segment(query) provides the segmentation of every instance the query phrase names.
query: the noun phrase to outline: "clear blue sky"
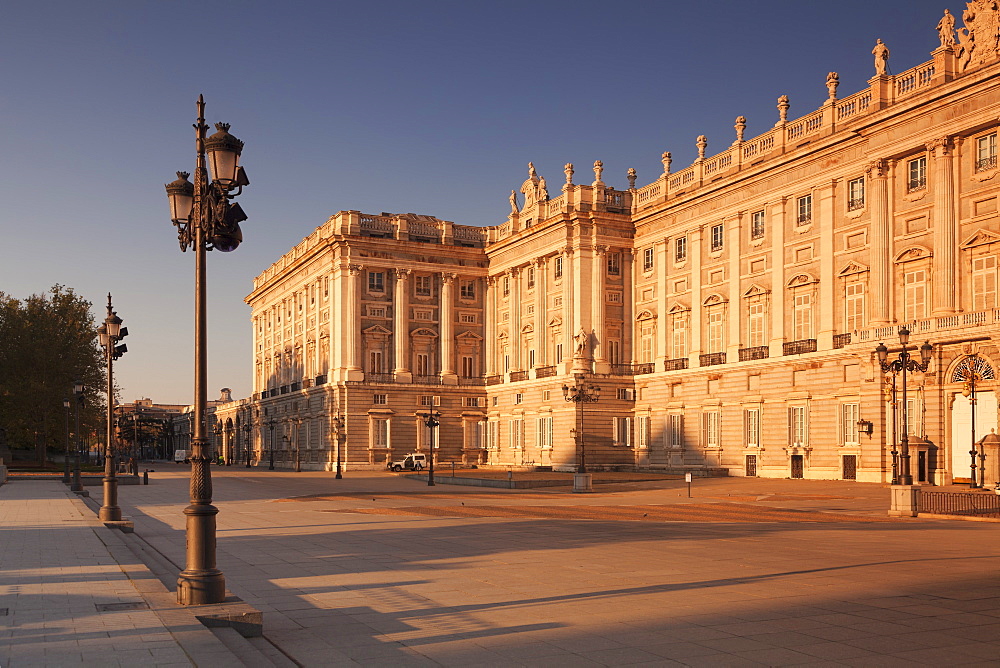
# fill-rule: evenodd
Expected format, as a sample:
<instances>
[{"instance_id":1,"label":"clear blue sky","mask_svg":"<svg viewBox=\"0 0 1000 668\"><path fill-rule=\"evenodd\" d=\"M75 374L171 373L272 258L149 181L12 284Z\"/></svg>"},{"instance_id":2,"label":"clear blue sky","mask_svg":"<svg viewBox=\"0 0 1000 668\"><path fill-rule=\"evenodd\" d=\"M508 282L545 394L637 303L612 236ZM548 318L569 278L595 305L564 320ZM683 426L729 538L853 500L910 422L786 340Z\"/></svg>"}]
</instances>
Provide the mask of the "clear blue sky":
<instances>
[{"instance_id":1,"label":"clear blue sky","mask_svg":"<svg viewBox=\"0 0 1000 668\"><path fill-rule=\"evenodd\" d=\"M870 48L879 37L891 48L890 70L900 72L930 59L944 3L920 0L736 2L441 2L385 1L347 2L7 0L0 23L0 60L5 64L0 112L0 290L21 298L61 282L93 302L99 318L107 291L130 330L129 352L115 367L125 401L144 396L165 404L192 402L193 254L179 251L163 188L177 170L193 171L195 99L204 92L209 123L225 120L246 144L242 161L253 183L243 196L245 243L234 254L209 254L209 398L226 385L240 398L251 392L251 335L246 297L253 277L339 209L430 214L462 224L493 225L505 220L509 192L524 180L529 159L550 184L561 184L563 163L575 162L578 180L587 180L594 159L602 159L608 184L626 188L625 171L634 166L642 186L660 173L660 153L671 150L677 171L696 157L695 136L708 135L710 156L734 140L734 117L748 117L747 139L774 125L776 96L789 94L793 119L817 108L826 97L826 72L839 71L841 98L862 89L874 73ZM965 3L949 4L959 18Z\"/></svg>"}]
</instances>

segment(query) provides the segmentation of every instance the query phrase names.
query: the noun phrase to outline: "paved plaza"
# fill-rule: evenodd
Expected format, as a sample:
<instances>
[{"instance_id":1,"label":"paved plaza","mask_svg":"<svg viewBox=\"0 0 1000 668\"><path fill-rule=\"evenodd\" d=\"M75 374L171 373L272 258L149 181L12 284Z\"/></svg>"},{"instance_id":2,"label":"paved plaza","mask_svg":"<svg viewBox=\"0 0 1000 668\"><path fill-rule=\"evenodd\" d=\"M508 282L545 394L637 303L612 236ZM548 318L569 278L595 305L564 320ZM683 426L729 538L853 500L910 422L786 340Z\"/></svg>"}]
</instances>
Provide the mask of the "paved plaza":
<instances>
[{"instance_id":1,"label":"paved plaza","mask_svg":"<svg viewBox=\"0 0 1000 668\"><path fill-rule=\"evenodd\" d=\"M569 487L513 490L436 485L389 474L348 472L341 481L326 473L213 468L218 516L219 562L231 593L264 613L264 638L243 639L230 629L214 632L199 625L191 608L177 608L161 580L169 582L183 565L187 467L158 463L148 485L121 488L122 512L135 522L135 534L124 534L95 522L93 510L56 482L11 481L0 490L0 660L3 668L29 665L586 666L642 664L674 666L804 666L1000 665L1000 543L997 523L887 518L888 488L852 482L750 479L696 479L689 499L683 480L600 483L590 495L571 494Z\"/></svg>"}]
</instances>

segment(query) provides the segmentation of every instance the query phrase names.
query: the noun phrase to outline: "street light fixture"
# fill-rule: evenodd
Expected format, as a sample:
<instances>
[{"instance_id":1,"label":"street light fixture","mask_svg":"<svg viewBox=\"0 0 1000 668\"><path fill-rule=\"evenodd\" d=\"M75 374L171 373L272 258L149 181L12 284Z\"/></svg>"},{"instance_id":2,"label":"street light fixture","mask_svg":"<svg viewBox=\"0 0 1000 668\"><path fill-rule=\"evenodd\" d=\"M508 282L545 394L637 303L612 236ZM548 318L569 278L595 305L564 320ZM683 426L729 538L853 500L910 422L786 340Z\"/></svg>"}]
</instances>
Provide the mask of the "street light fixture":
<instances>
[{"instance_id":1,"label":"street light fixture","mask_svg":"<svg viewBox=\"0 0 1000 668\"><path fill-rule=\"evenodd\" d=\"M76 400L75 423L75 428L74 433L76 444L74 462L73 480L71 485L70 490L74 492L83 492L80 467L81 463L80 413L83 401L84 391L84 384L80 381L75 381L73 387L73 393Z\"/></svg>"},{"instance_id":2,"label":"street light fixture","mask_svg":"<svg viewBox=\"0 0 1000 668\"><path fill-rule=\"evenodd\" d=\"M563 385L562 389L564 400L576 404L579 426L576 432L577 436L578 460L578 473L587 473L586 462L584 424L584 403L597 403L600 397L601 387L594 385L585 384L583 374L574 374L575 385L571 386Z\"/></svg>"},{"instance_id":3,"label":"street light fixture","mask_svg":"<svg viewBox=\"0 0 1000 668\"><path fill-rule=\"evenodd\" d=\"M114 420L114 401L113 362L127 352L127 345L117 343L128 335L127 328L122 327L123 322L112 309L112 294L108 293L107 316L98 331L99 340L104 353L107 369L107 427L105 457L105 476L103 480L103 503L99 512L99 518L103 521L121 521L121 510L117 503L118 494L118 484L115 467Z\"/></svg>"},{"instance_id":4,"label":"street light fixture","mask_svg":"<svg viewBox=\"0 0 1000 668\"><path fill-rule=\"evenodd\" d=\"M64 454L64 468L62 481L65 485L70 483L70 470L69 466L70 444L70 425L69 427L71 402L68 398L64 398L63 402L63 406L65 410L65 437L66 435Z\"/></svg>"},{"instance_id":5,"label":"street light fixture","mask_svg":"<svg viewBox=\"0 0 1000 668\"><path fill-rule=\"evenodd\" d=\"M428 457L428 486L435 486L434 475L435 436L435 429L440 427L440 423L441 413L436 411L432 407L429 412L417 414L423 418L425 424L429 430L430 449Z\"/></svg>"},{"instance_id":6,"label":"street light fixture","mask_svg":"<svg viewBox=\"0 0 1000 668\"><path fill-rule=\"evenodd\" d=\"M247 413L245 416L246 420L242 426L244 433L244 445L246 453L246 467L251 469L251 446L252 426L251 422L252 418L252 413Z\"/></svg>"},{"instance_id":7,"label":"street light fixture","mask_svg":"<svg viewBox=\"0 0 1000 668\"><path fill-rule=\"evenodd\" d=\"M266 421L270 431L269 450L269 470L274 470L275 467L274 462L274 430L276 421L272 418Z\"/></svg>"},{"instance_id":8,"label":"street light fixture","mask_svg":"<svg viewBox=\"0 0 1000 668\"><path fill-rule=\"evenodd\" d=\"M344 420L339 411L331 417L334 435L336 451L336 470L335 479L343 479L342 470L341 447L341 433L344 426Z\"/></svg>"},{"instance_id":9,"label":"street light fixture","mask_svg":"<svg viewBox=\"0 0 1000 668\"><path fill-rule=\"evenodd\" d=\"M969 453L971 457L971 488L985 487L985 462L986 456L981 440L977 445L976 436L976 427L977 383L985 379L978 367L980 359L977 353L967 355L965 362L966 370L962 394L970 399L971 425L971 449ZM977 455L979 460L979 479L977 483Z\"/></svg>"},{"instance_id":10,"label":"street light fixture","mask_svg":"<svg viewBox=\"0 0 1000 668\"><path fill-rule=\"evenodd\" d=\"M225 599L225 577L216 566L216 517L218 510L212 503L212 486L205 428L205 411L207 404L207 331L206 252L212 248L226 253L235 250L243 239L239 224L247 218L239 204L230 202L249 182L238 161L244 144L228 132L229 124L216 123L217 132L208 138L204 115L205 103L202 95L197 101L196 146L197 157L193 184L187 180L189 173L177 172L178 179L166 185L173 224L177 227L179 244L183 252L191 248L195 251L195 350L194 425L191 456L190 505L183 511L186 516L186 566L178 578L178 603L188 605L219 603ZM213 180L209 180L206 153L211 162Z\"/></svg>"},{"instance_id":11,"label":"street light fixture","mask_svg":"<svg viewBox=\"0 0 1000 668\"><path fill-rule=\"evenodd\" d=\"M903 485L912 485L913 481L910 468L907 410L907 372L925 372L928 368L932 355L933 347L926 341L920 348L920 361L913 359L907 349L907 345L909 341L910 331L904 326L899 329L899 339L902 349L896 360L888 361L888 350L882 342L875 350L883 373L891 373L895 381L895 376L901 372L902 380L902 433L900 437L900 468L898 484Z\"/></svg>"}]
</instances>

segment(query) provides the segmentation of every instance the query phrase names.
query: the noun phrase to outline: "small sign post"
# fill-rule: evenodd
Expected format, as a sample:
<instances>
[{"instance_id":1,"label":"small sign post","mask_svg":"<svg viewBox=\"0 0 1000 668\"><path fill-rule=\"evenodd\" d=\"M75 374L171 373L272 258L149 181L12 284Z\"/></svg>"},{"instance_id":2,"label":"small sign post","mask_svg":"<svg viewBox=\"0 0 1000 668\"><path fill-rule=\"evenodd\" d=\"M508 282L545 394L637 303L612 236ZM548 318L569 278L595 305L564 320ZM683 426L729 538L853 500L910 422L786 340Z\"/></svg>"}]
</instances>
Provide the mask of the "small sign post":
<instances>
[{"instance_id":1,"label":"small sign post","mask_svg":"<svg viewBox=\"0 0 1000 668\"><path fill-rule=\"evenodd\" d=\"M685 475L685 480L687 484L688 488L688 495L687 493L688 498L691 498L691 486L693 477L691 472L687 472Z\"/></svg>"}]
</instances>

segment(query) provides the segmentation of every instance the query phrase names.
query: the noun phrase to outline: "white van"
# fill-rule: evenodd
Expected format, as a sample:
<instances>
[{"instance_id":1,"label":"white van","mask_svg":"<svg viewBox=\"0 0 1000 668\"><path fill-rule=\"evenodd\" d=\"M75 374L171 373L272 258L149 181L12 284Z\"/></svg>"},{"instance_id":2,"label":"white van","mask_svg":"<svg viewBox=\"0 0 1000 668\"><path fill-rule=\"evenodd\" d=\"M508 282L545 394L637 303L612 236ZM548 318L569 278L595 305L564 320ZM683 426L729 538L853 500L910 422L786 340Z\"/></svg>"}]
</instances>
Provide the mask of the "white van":
<instances>
[{"instance_id":1,"label":"white van","mask_svg":"<svg viewBox=\"0 0 1000 668\"><path fill-rule=\"evenodd\" d=\"M174 451L174 459L175 463L190 463L189 456L189 452L186 450L180 449Z\"/></svg>"}]
</instances>

